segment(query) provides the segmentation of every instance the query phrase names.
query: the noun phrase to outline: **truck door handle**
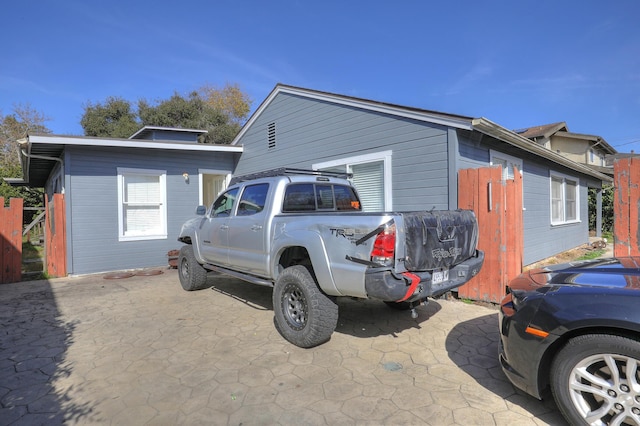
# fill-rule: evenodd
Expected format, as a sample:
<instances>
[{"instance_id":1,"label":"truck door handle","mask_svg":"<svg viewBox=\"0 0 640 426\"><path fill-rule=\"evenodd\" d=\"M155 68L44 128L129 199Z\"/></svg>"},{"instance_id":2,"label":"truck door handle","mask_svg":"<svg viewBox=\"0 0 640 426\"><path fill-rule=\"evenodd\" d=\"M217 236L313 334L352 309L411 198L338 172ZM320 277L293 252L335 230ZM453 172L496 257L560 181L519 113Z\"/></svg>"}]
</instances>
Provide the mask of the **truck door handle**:
<instances>
[{"instance_id":1,"label":"truck door handle","mask_svg":"<svg viewBox=\"0 0 640 426\"><path fill-rule=\"evenodd\" d=\"M252 225L250 229L253 231L257 231L262 229L264 227L261 225Z\"/></svg>"},{"instance_id":2,"label":"truck door handle","mask_svg":"<svg viewBox=\"0 0 640 426\"><path fill-rule=\"evenodd\" d=\"M221 225L220 228L222 230L228 230L229 226L227 225Z\"/></svg>"}]
</instances>

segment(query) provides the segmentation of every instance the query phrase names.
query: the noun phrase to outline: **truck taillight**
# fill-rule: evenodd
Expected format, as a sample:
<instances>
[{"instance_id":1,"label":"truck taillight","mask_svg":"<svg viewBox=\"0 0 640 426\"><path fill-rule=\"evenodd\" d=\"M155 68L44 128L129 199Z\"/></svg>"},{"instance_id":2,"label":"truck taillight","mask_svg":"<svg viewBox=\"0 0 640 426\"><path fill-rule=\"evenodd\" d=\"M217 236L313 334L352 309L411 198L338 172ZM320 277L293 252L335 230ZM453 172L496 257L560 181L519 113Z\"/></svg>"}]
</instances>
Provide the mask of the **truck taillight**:
<instances>
[{"instance_id":1,"label":"truck taillight","mask_svg":"<svg viewBox=\"0 0 640 426\"><path fill-rule=\"evenodd\" d=\"M371 254L371 261L377 263L390 266L393 262L395 254L396 232L395 224L388 226L376 236Z\"/></svg>"}]
</instances>

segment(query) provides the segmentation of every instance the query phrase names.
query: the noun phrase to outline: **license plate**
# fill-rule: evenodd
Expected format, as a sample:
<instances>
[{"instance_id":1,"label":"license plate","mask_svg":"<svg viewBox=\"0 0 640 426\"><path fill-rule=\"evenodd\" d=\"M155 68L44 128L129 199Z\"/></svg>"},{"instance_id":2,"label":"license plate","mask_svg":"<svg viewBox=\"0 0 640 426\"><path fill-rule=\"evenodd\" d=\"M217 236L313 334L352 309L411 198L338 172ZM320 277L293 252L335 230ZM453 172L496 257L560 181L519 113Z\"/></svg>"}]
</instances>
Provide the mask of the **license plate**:
<instances>
[{"instance_id":1,"label":"license plate","mask_svg":"<svg viewBox=\"0 0 640 426\"><path fill-rule=\"evenodd\" d=\"M446 281L448 281L449 277L449 270L447 269L443 269L445 270L434 271L432 275L432 282L433 284L437 284Z\"/></svg>"}]
</instances>

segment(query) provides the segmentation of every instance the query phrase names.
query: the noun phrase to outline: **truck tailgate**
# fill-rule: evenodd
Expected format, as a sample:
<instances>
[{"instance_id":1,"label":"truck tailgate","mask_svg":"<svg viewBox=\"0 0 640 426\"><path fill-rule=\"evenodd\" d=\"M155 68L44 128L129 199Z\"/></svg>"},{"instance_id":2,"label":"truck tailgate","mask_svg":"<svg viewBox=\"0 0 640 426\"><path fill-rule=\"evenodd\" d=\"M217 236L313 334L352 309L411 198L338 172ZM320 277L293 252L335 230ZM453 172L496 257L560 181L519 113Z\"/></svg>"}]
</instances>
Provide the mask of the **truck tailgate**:
<instances>
[{"instance_id":1,"label":"truck tailgate","mask_svg":"<svg viewBox=\"0 0 640 426\"><path fill-rule=\"evenodd\" d=\"M469 210L409 212L402 213L406 237L405 257L404 262L408 271L424 271L442 268L449 268L467 259L475 254L478 240L478 230L475 214Z\"/></svg>"}]
</instances>

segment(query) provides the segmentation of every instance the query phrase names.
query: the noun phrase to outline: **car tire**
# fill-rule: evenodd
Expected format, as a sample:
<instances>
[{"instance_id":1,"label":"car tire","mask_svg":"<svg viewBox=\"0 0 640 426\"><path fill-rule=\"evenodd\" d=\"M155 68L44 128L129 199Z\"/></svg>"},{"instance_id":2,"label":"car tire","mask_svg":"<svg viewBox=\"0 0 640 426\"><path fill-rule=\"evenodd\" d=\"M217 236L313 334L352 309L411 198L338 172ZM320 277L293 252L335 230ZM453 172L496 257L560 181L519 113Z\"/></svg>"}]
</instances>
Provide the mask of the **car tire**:
<instances>
[{"instance_id":1,"label":"car tire","mask_svg":"<svg viewBox=\"0 0 640 426\"><path fill-rule=\"evenodd\" d=\"M180 282L184 290L189 291L193 291L202 289L206 287L207 275L207 271L197 261L194 254L192 245L184 245L180 250L178 261L178 273Z\"/></svg>"},{"instance_id":2,"label":"car tire","mask_svg":"<svg viewBox=\"0 0 640 426\"><path fill-rule=\"evenodd\" d=\"M334 297L328 296L321 291L311 273L305 266L296 265L285 269L278 278L274 286L273 296L274 320L277 330L287 341L301 348L308 348L316 346L329 340L337 325L338 315L338 306Z\"/></svg>"},{"instance_id":3,"label":"car tire","mask_svg":"<svg viewBox=\"0 0 640 426\"><path fill-rule=\"evenodd\" d=\"M551 388L556 404L569 423L574 425L585 424L623 424L626 417L633 424L637 424L640 417L640 342L620 336L601 334L590 334L573 338L558 352L551 365ZM626 377L626 372L632 372L632 377Z\"/></svg>"}]
</instances>

